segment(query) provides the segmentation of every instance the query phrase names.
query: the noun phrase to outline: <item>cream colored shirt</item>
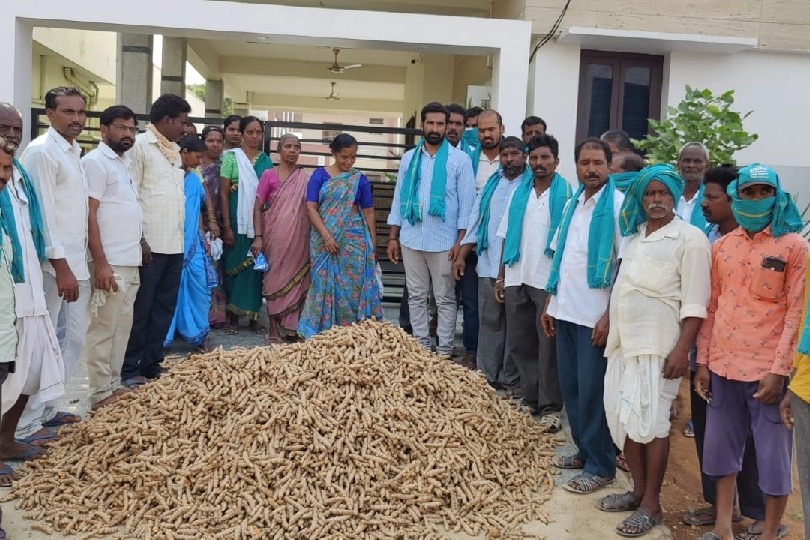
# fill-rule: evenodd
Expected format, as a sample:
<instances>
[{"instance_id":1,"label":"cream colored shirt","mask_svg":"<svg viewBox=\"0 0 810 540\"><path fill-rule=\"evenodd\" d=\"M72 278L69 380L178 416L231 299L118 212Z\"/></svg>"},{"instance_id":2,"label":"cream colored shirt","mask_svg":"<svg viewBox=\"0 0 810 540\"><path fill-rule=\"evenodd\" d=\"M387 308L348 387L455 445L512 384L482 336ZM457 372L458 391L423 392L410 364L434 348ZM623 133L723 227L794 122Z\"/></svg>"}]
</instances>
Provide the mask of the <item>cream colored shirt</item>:
<instances>
[{"instance_id":1,"label":"cream colored shirt","mask_svg":"<svg viewBox=\"0 0 810 540\"><path fill-rule=\"evenodd\" d=\"M185 198L184 191L184 173L181 167L179 148L175 143L176 155L170 160L162 153L157 137L148 130L137 136L133 147L127 154L131 160L130 170L136 185L143 214L143 224L144 236L152 252L162 254L174 254L183 253L183 234Z\"/></svg>"},{"instance_id":2,"label":"cream colored shirt","mask_svg":"<svg viewBox=\"0 0 810 540\"><path fill-rule=\"evenodd\" d=\"M605 312L609 303L611 288L599 289L591 289L588 285L587 269L588 263L588 242L590 231L590 225L596 203L605 193L604 185L596 194L586 200L583 192L579 197L579 203L574 211L569 227L560 267L560 277L556 295L551 296L548 312L552 317L586 327L593 328ZM623 249L628 240L620 235L618 221L625 196L619 191L614 189L613 198L615 224L614 229L614 277L615 266L623 255ZM557 235L552 243L556 247L558 239ZM568 204L572 204L575 199L570 199Z\"/></svg>"},{"instance_id":3,"label":"cream colored shirt","mask_svg":"<svg viewBox=\"0 0 810 540\"><path fill-rule=\"evenodd\" d=\"M75 141L69 144L52 126L47 132L31 142L23 153L20 160L31 180L39 200L43 217L47 259L65 259L77 280L88 280L90 276L87 263L88 217L87 185L84 169L81 163L81 146ZM43 270L54 275L55 271L47 260L43 265Z\"/></svg>"},{"instance_id":4,"label":"cream colored shirt","mask_svg":"<svg viewBox=\"0 0 810 540\"><path fill-rule=\"evenodd\" d=\"M664 227L646 236L646 223L641 225L638 233L631 238L624 251L621 266L612 292L610 304L610 328L605 353L607 357L621 346L624 357L650 355L665 357L671 352L679 337L681 320L689 317L706 318L710 293L710 279L711 249L707 238L700 230L686 222L676 218Z\"/></svg>"},{"instance_id":5,"label":"cream colored shirt","mask_svg":"<svg viewBox=\"0 0 810 540\"><path fill-rule=\"evenodd\" d=\"M492 175L497 172L500 166L500 156L498 155L491 161L482 151L479 160L475 181L476 192L481 190Z\"/></svg>"},{"instance_id":6,"label":"cream colored shirt","mask_svg":"<svg viewBox=\"0 0 810 540\"><path fill-rule=\"evenodd\" d=\"M123 266L140 266L142 259L140 241L143 235L142 220L142 211L138 198L137 190L130 173L130 159L127 152L120 156L102 141L96 149L88 153L83 159L88 181L88 192L90 197L99 202L97 217L103 250L107 261L110 265ZM92 254L87 257L92 260Z\"/></svg>"}]
</instances>

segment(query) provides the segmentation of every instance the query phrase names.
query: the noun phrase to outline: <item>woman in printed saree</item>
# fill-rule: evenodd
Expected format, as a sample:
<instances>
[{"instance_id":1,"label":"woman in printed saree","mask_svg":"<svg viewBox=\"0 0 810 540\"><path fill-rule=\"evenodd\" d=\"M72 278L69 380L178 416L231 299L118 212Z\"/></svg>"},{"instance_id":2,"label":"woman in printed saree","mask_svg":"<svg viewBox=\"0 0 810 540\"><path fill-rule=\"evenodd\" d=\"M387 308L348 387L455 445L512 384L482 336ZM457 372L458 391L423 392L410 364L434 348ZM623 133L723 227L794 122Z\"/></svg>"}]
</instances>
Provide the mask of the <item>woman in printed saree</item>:
<instances>
[{"instance_id":1,"label":"woman in printed saree","mask_svg":"<svg viewBox=\"0 0 810 540\"><path fill-rule=\"evenodd\" d=\"M310 282L310 258L309 247L310 223L305 202L309 174L297 165L301 149L301 143L296 135L286 134L280 138L278 145L280 160L278 167L265 171L260 180L254 208L254 228L256 232L251 249L255 257L262 251L271 268L263 277L263 292L269 317L268 342L272 344L280 343L282 339L296 339L299 317Z\"/></svg>"},{"instance_id":2,"label":"woman in printed saree","mask_svg":"<svg viewBox=\"0 0 810 540\"><path fill-rule=\"evenodd\" d=\"M308 183L306 197L307 210L312 226L310 237L311 282L298 325L298 333L306 339L333 326L347 325L370 317L382 318L381 293L376 277L375 232L375 217L370 183L365 175L353 168L357 153L357 141L350 135L344 133L337 136L329 146L335 161L332 165L314 170Z\"/></svg>"},{"instance_id":3,"label":"woman in printed saree","mask_svg":"<svg viewBox=\"0 0 810 540\"><path fill-rule=\"evenodd\" d=\"M260 120L252 115L241 119L242 147L225 151L221 159L220 202L223 222L222 235L224 249L225 287L228 301L226 307L229 333L235 334L238 329L239 316L246 316L249 320L248 330L264 332L257 322L262 298L262 273L254 270L254 259L251 251L254 235L253 211L259 179L266 170L274 167L269 157L262 151L263 135L263 126Z\"/></svg>"},{"instance_id":4,"label":"woman in printed saree","mask_svg":"<svg viewBox=\"0 0 810 540\"><path fill-rule=\"evenodd\" d=\"M220 208L220 160L224 147L224 132L222 127L215 125L205 126L202 132L202 137L206 150L202 157L200 169L204 182L204 186L207 192L207 203L211 203L204 211L204 222L206 226L206 231L211 233L213 237L218 238L222 227L222 218ZM220 328L226 325L226 315L225 311L226 299L224 284L224 261L221 259L215 262L219 283L217 287L211 290L211 305L209 313L209 323L212 328Z\"/></svg>"},{"instance_id":5,"label":"woman in printed saree","mask_svg":"<svg viewBox=\"0 0 810 540\"><path fill-rule=\"evenodd\" d=\"M185 205L184 236L184 258L176 311L164 343L167 348L171 345L176 334L189 344L207 349L207 340L210 329L208 315L211 299L207 281L206 268L207 252L201 210L205 204L206 196L202 178L196 169L205 150L205 145L198 135L184 135L179 143L183 169L186 173L184 180Z\"/></svg>"}]
</instances>

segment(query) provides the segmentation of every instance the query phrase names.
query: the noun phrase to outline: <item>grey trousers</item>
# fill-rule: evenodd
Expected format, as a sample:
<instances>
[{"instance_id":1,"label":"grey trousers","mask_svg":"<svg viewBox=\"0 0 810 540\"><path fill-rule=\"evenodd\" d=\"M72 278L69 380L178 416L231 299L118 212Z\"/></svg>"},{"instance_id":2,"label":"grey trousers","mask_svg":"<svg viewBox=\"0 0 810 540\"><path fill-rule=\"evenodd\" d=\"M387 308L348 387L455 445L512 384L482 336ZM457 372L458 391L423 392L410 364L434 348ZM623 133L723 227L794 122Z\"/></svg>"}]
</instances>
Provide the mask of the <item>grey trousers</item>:
<instances>
[{"instance_id":1,"label":"grey trousers","mask_svg":"<svg viewBox=\"0 0 810 540\"><path fill-rule=\"evenodd\" d=\"M525 404L538 410L541 415L562 410L563 404L558 375L556 345L554 338L549 338L544 334L540 321L547 297L546 291L525 285L505 287L505 304L507 335L507 354L513 358L520 376Z\"/></svg>"},{"instance_id":2,"label":"grey trousers","mask_svg":"<svg viewBox=\"0 0 810 540\"><path fill-rule=\"evenodd\" d=\"M406 277L406 284L409 294L408 301L413 335L424 348L430 350L432 341L429 330L428 297L431 286L436 300L438 323L437 331L438 341L436 352L441 355L453 355L457 308L455 292L455 281L451 274L452 264L448 259L449 251L437 252L428 252L413 250L402 246L402 259Z\"/></svg>"},{"instance_id":3,"label":"grey trousers","mask_svg":"<svg viewBox=\"0 0 810 540\"><path fill-rule=\"evenodd\" d=\"M802 504L804 517L804 537L810 540L810 404L793 394L791 400L791 410L794 421L794 436L795 452L798 462L798 473L802 497Z\"/></svg>"},{"instance_id":4,"label":"grey trousers","mask_svg":"<svg viewBox=\"0 0 810 540\"><path fill-rule=\"evenodd\" d=\"M483 277L478 277L478 310L479 322L476 364L477 369L483 372L489 384L498 383L505 385L516 385L519 381L519 376L515 363L506 350L507 332L507 323L505 314L504 305L497 302L494 296L494 279Z\"/></svg>"}]
</instances>

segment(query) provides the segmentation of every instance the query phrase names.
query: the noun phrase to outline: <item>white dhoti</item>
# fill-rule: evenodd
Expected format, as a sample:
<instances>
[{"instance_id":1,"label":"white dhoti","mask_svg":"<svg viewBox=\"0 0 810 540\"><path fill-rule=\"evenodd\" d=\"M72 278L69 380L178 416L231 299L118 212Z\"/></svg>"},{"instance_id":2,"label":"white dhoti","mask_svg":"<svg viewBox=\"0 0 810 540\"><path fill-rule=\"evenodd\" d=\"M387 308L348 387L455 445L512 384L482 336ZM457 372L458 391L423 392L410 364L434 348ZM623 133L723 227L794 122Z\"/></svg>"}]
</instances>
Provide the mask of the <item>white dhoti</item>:
<instances>
[{"instance_id":1,"label":"white dhoti","mask_svg":"<svg viewBox=\"0 0 810 540\"><path fill-rule=\"evenodd\" d=\"M11 198L24 267L24 282L15 284L16 330L18 341L16 361L16 373L10 375L2 389L2 406L4 412L16 402L21 394L30 396L16 431L15 438L26 438L42 428L42 412L29 413L32 405L51 402L64 394L65 368L51 315L48 310L44 289L43 275L33 239L28 203L16 168L14 177L7 187Z\"/></svg>"},{"instance_id":2,"label":"white dhoti","mask_svg":"<svg viewBox=\"0 0 810 540\"><path fill-rule=\"evenodd\" d=\"M620 347L608 358L604 386L604 402L606 418L613 440L617 447L623 449L626 437L640 444L646 444L657 438L665 438L669 436L670 426L670 410L672 402L677 395L681 378L669 380L663 377L664 357L653 355L644 355L625 358Z\"/></svg>"}]
</instances>

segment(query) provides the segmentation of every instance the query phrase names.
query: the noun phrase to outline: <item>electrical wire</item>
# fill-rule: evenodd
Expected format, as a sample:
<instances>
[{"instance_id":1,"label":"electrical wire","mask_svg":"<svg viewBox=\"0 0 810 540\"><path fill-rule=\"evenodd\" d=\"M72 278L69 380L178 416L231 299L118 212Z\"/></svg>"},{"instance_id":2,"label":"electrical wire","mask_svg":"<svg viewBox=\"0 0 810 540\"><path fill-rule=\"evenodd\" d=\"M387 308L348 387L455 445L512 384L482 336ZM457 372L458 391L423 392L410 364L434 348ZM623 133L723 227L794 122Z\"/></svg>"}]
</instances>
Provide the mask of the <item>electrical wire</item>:
<instances>
[{"instance_id":1,"label":"electrical wire","mask_svg":"<svg viewBox=\"0 0 810 540\"><path fill-rule=\"evenodd\" d=\"M571 0L567 0L560 14L548 33L541 40L534 48L530 56L529 63L533 62L537 52L553 38L559 28L562 21L569 7Z\"/></svg>"}]
</instances>

